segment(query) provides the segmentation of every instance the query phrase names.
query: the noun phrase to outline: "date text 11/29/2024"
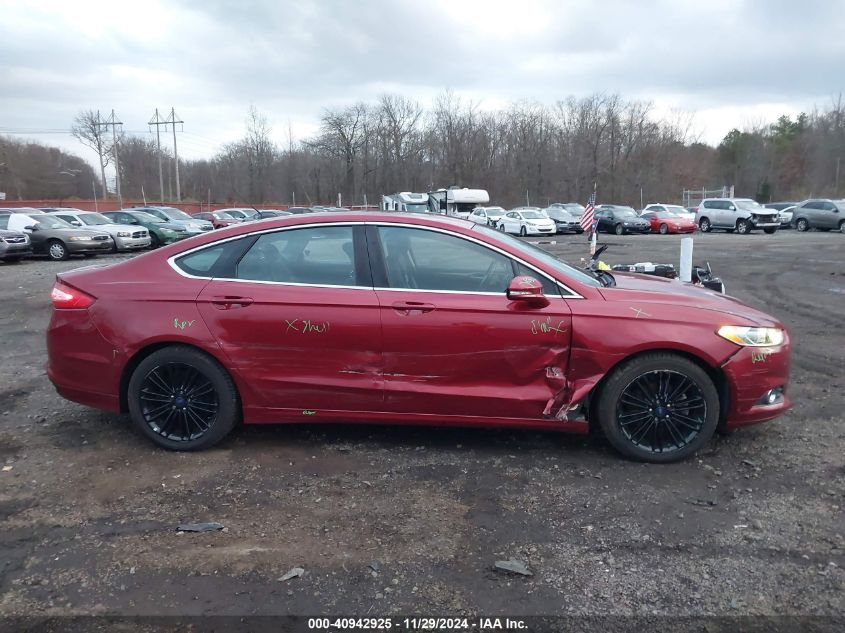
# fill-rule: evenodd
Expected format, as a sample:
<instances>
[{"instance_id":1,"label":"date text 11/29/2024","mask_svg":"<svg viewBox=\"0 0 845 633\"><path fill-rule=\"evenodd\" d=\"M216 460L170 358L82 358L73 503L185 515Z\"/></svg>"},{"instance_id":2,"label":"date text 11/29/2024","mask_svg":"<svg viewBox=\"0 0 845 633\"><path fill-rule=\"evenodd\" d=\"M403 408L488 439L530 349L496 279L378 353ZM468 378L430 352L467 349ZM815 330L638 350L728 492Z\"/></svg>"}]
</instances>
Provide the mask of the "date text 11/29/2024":
<instances>
[{"instance_id":1,"label":"date text 11/29/2024","mask_svg":"<svg viewBox=\"0 0 845 633\"><path fill-rule=\"evenodd\" d=\"M528 625L524 619L505 617L477 617L473 618L461 617L339 617L333 618L326 617L322 618L309 618L307 624L308 630L321 631L354 631L399 629L410 630L450 630L459 631L482 630L528 630Z\"/></svg>"}]
</instances>

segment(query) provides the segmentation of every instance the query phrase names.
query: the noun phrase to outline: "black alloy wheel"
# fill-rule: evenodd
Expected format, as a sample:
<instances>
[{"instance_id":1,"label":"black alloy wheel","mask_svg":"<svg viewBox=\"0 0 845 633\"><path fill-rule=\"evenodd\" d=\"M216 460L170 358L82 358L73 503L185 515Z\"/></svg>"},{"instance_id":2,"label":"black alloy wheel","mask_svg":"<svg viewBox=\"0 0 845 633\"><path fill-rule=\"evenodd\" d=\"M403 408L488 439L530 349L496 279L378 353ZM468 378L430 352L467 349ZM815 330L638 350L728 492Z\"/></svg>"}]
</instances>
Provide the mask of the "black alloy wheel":
<instances>
[{"instance_id":1,"label":"black alloy wheel","mask_svg":"<svg viewBox=\"0 0 845 633\"><path fill-rule=\"evenodd\" d=\"M711 223L708 218L702 218L699 222L699 227L702 232L706 233L711 231L712 227Z\"/></svg>"},{"instance_id":2,"label":"black alloy wheel","mask_svg":"<svg viewBox=\"0 0 845 633\"><path fill-rule=\"evenodd\" d=\"M796 223L796 227L798 231L805 232L810 229L809 222L804 218L800 218Z\"/></svg>"},{"instance_id":3,"label":"black alloy wheel","mask_svg":"<svg viewBox=\"0 0 845 633\"><path fill-rule=\"evenodd\" d=\"M127 397L130 413L137 427L148 437L161 447L173 450L196 450L213 445L230 432L240 418L240 405L235 387L227 372L213 359L196 349L183 346L175 346L158 350L143 360L135 370L130 381Z\"/></svg>"},{"instance_id":4,"label":"black alloy wheel","mask_svg":"<svg viewBox=\"0 0 845 633\"><path fill-rule=\"evenodd\" d=\"M702 368L686 358L666 353L655 353L636 358L623 365L612 374L600 393L597 410L601 427L611 444L624 455L642 461L665 463L682 459L699 449L714 433L719 418L719 397L712 380Z\"/></svg>"}]
</instances>

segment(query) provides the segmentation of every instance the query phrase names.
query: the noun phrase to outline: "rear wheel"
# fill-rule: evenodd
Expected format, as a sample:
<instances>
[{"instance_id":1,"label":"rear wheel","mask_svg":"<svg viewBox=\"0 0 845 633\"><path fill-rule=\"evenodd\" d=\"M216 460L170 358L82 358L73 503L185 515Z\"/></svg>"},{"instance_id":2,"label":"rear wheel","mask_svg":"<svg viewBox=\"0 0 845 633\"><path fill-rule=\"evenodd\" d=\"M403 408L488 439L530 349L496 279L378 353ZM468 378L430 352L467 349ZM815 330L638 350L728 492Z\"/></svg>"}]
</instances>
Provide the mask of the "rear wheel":
<instances>
[{"instance_id":1,"label":"rear wheel","mask_svg":"<svg viewBox=\"0 0 845 633\"><path fill-rule=\"evenodd\" d=\"M711 223L707 217L700 219L699 223L699 227L701 231L706 233L711 231L712 227Z\"/></svg>"},{"instance_id":2,"label":"rear wheel","mask_svg":"<svg viewBox=\"0 0 845 633\"><path fill-rule=\"evenodd\" d=\"M53 239L48 242L47 249L48 256L53 260L58 261L67 259L68 253L65 244L61 241L57 239Z\"/></svg>"},{"instance_id":3,"label":"rear wheel","mask_svg":"<svg viewBox=\"0 0 845 633\"><path fill-rule=\"evenodd\" d=\"M664 234L664 235L668 233L668 226L664 223L660 225L659 230L660 234Z\"/></svg>"},{"instance_id":4,"label":"rear wheel","mask_svg":"<svg viewBox=\"0 0 845 633\"><path fill-rule=\"evenodd\" d=\"M191 451L207 448L217 443L232 430L240 418L240 404L236 388L230 376L215 360L198 350L182 346L173 346L156 351L142 361L134 371L129 383L127 398L131 418L141 432L159 446L171 450Z\"/></svg>"},{"instance_id":5,"label":"rear wheel","mask_svg":"<svg viewBox=\"0 0 845 633\"><path fill-rule=\"evenodd\" d=\"M711 438L717 426L719 415L719 397L712 380L702 368L686 358L669 353L651 353L633 359L619 366L610 376L600 392L596 409L598 420L605 435L613 446L622 454L635 460L662 463L680 460L697 451Z\"/></svg>"},{"instance_id":6,"label":"rear wheel","mask_svg":"<svg viewBox=\"0 0 845 633\"><path fill-rule=\"evenodd\" d=\"M841 233L845 233L845 220L841 221L840 222L838 228Z\"/></svg>"},{"instance_id":7,"label":"rear wheel","mask_svg":"<svg viewBox=\"0 0 845 633\"><path fill-rule=\"evenodd\" d=\"M615 234L618 235L623 235L625 231L624 226L621 224L616 224L615 227Z\"/></svg>"},{"instance_id":8,"label":"rear wheel","mask_svg":"<svg viewBox=\"0 0 845 633\"><path fill-rule=\"evenodd\" d=\"M799 218L796 222L796 228L798 231L805 232L809 230L810 226L808 220L805 218Z\"/></svg>"},{"instance_id":9,"label":"rear wheel","mask_svg":"<svg viewBox=\"0 0 845 633\"><path fill-rule=\"evenodd\" d=\"M742 234L747 234L750 232L751 228L750 224L747 220L743 219L738 219L736 225L736 229L737 233Z\"/></svg>"}]
</instances>

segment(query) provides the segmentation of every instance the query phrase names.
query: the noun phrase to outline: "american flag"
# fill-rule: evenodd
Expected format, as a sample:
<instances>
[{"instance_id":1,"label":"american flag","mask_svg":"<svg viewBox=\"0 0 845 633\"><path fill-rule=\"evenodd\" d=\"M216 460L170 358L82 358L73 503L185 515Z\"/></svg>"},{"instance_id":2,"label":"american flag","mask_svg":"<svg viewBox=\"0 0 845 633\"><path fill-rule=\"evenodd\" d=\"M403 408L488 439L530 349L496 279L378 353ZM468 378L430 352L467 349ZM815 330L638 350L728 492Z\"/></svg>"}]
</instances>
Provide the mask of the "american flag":
<instances>
[{"instance_id":1,"label":"american flag","mask_svg":"<svg viewBox=\"0 0 845 633\"><path fill-rule=\"evenodd\" d=\"M592 231L595 220L594 210L596 199L596 191L594 187L594 190L590 196L586 207L580 219L580 225L584 231Z\"/></svg>"}]
</instances>

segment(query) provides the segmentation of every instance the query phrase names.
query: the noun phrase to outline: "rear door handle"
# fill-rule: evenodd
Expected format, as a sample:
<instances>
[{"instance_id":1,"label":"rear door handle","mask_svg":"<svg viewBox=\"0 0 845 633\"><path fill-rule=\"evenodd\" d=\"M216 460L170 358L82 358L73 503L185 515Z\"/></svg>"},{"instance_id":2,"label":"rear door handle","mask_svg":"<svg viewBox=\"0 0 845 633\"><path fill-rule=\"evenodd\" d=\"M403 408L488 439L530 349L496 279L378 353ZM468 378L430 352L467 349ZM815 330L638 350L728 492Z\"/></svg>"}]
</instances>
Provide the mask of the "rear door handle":
<instances>
[{"instance_id":1,"label":"rear door handle","mask_svg":"<svg viewBox=\"0 0 845 633\"><path fill-rule=\"evenodd\" d=\"M420 313L425 313L430 312L436 309L434 304L412 301L399 301L392 304L393 309L398 312L403 314Z\"/></svg>"},{"instance_id":2,"label":"rear door handle","mask_svg":"<svg viewBox=\"0 0 845 633\"><path fill-rule=\"evenodd\" d=\"M211 298L211 303L217 308L226 310L234 308L245 307L253 303L253 299L248 297L238 296L215 296Z\"/></svg>"}]
</instances>

